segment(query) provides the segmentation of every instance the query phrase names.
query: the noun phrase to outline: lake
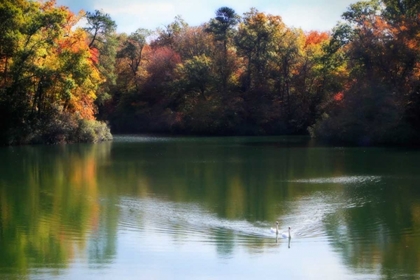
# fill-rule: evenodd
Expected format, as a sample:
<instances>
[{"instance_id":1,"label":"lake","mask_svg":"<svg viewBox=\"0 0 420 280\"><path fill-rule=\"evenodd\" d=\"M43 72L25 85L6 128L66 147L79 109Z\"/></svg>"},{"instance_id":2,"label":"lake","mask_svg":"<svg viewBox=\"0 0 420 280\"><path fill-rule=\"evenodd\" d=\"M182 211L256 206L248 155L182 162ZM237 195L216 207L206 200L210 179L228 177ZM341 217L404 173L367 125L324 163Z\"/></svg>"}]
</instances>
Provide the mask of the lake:
<instances>
[{"instance_id":1,"label":"lake","mask_svg":"<svg viewBox=\"0 0 420 280\"><path fill-rule=\"evenodd\" d=\"M263 279L268 277L282 279L420 279L420 150L397 148L331 147L320 145L304 137L243 137L207 138L116 136L112 143L45 146L0 147L0 279ZM279 235L270 230L277 220L279 225ZM281 238L290 225L292 238Z\"/></svg>"}]
</instances>

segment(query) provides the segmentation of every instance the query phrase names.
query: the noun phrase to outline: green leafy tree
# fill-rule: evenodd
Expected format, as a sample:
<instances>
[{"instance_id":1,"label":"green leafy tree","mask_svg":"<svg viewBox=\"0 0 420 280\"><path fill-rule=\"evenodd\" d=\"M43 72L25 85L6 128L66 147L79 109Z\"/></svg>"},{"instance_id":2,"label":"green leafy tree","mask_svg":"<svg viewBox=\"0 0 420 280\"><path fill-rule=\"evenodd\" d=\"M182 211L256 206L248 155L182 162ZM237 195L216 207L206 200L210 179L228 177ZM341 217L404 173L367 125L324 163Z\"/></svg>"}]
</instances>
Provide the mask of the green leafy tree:
<instances>
[{"instance_id":1,"label":"green leafy tree","mask_svg":"<svg viewBox=\"0 0 420 280\"><path fill-rule=\"evenodd\" d=\"M228 45L229 41L233 38L235 27L239 22L239 17L234 10L228 7L220 7L216 12L216 18L211 19L206 30L214 35L215 40L221 43L222 54L217 61L219 68L221 88L222 92L226 90L228 79L231 73L228 59Z\"/></svg>"},{"instance_id":2,"label":"green leafy tree","mask_svg":"<svg viewBox=\"0 0 420 280\"><path fill-rule=\"evenodd\" d=\"M116 23L111 19L110 15L96 9L95 12L86 12L85 16L87 20L87 25L84 29L89 33L89 46L91 53L94 58L95 65L103 77L103 81L97 91L97 99L96 103L100 109L99 116L100 118L104 118L103 113L103 106L105 101L111 97L110 94L112 86L114 86L116 81L115 68L115 61L117 53L118 42L116 32Z\"/></svg>"},{"instance_id":3,"label":"green leafy tree","mask_svg":"<svg viewBox=\"0 0 420 280\"><path fill-rule=\"evenodd\" d=\"M177 70L180 76L179 83L183 92L191 92L198 95L202 98L206 99L210 98L206 94L209 89L210 85L212 81L212 64L210 59L204 55L200 56L195 56L191 59L179 65L178 70Z\"/></svg>"},{"instance_id":4,"label":"green leafy tree","mask_svg":"<svg viewBox=\"0 0 420 280\"><path fill-rule=\"evenodd\" d=\"M262 13L255 9L251 9L250 12L245 13L243 20L239 26L235 42L240 55L246 58L246 64L247 62L244 84L243 83L244 90L261 87L265 83L265 79L267 76L268 64L267 62L278 43L282 33L284 32L285 26L280 17L268 15Z\"/></svg>"}]
</instances>

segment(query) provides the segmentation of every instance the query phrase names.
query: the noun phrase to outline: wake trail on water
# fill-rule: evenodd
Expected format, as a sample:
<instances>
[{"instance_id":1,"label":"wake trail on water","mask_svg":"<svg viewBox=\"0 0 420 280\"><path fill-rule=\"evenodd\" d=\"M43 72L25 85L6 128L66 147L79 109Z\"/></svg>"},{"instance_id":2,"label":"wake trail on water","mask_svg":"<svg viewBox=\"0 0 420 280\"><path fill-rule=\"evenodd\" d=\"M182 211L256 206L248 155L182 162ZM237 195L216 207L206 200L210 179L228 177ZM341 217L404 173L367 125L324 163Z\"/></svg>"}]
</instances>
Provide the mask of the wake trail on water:
<instances>
[{"instance_id":1,"label":"wake trail on water","mask_svg":"<svg viewBox=\"0 0 420 280\"><path fill-rule=\"evenodd\" d=\"M260 237L273 237L269 227L264 223L254 223L244 220L229 220L218 217L214 214L204 210L196 204L190 203L169 202L151 198L133 199L135 198L123 198L118 205L123 211L123 220L120 225L129 230L140 230L146 227L153 228L158 232L167 233L183 232L190 234L206 234L220 230L230 231L240 235ZM143 223L139 223L139 215Z\"/></svg>"},{"instance_id":2,"label":"wake trail on water","mask_svg":"<svg viewBox=\"0 0 420 280\"><path fill-rule=\"evenodd\" d=\"M286 180L286 182L298 183L313 184L351 184L372 183L376 183L381 181L381 177L379 176L342 176L340 177L334 177L312 178L298 179L290 180Z\"/></svg>"},{"instance_id":3,"label":"wake trail on water","mask_svg":"<svg viewBox=\"0 0 420 280\"><path fill-rule=\"evenodd\" d=\"M154 198L141 198L123 197L118 205L122 210L122 217L120 224L125 230L137 230L152 229L159 233L197 235L211 235L219 231L229 231L244 237L276 237L270 229L275 226L275 221L262 221L250 222L246 220L235 220L218 217L216 214L204 209L198 203L175 202ZM280 224L279 233L287 232L288 225L292 227L292 238L312 238L323 239L328 237L325 227L325 219L333 217L339 221L343 219L345 209L361 207L369 201L362 197L344 197L340 194L319 192L318 194L302 197L298 200L282 202L279 211L283 212L287 209L286 213L281 214L277 219ZM319 178L290 180L297 183L310 183L314 184L327 183L354 184L366 182L375 183L380 181L381 177L377 176L351 176L347 177Z\"/></svg>"}]
</instances>

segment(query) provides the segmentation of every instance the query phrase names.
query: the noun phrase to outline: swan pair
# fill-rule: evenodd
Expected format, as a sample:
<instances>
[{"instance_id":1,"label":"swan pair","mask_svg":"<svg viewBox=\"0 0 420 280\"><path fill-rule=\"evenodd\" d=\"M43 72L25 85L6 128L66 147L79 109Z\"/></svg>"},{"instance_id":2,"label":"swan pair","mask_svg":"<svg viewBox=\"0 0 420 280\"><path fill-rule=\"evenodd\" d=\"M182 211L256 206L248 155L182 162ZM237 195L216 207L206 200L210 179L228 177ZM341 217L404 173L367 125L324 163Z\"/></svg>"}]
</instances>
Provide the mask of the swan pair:
<instances>
[{"instance_id":1,"label":"swan pair","mask_svg":"<svg viewBox=\"0 0 420 280\"><path fill-rule=\"evenodd\" d=\"M291 236L291 227L288 227L288 233L281 233L281 237L284 238L289 238L290 240ZM276 233L277 236L279 233L279 223L280 222L276 221L276 228L271 228L271 231Z\"/></svg>"}]
</instances>

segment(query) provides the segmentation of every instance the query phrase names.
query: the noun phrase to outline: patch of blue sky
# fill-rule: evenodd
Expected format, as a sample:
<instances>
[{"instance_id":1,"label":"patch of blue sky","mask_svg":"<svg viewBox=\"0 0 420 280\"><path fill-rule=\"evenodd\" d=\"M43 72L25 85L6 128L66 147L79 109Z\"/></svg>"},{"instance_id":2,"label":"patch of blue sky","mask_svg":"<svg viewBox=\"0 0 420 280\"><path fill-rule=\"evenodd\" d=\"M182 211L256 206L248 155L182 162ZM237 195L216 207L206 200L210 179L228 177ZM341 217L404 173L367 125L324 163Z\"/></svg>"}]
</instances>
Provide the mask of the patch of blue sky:
<instances>
[{"instance_id":1,"label":"patch of blue sky","mask_svg":"<svg viewBox=\"0 0 420 280\"><path fill-rule=\"evenodd\" d=\"M248 11L253 7L268 14L277 15L281 16L284 22L290 27L301 28L306 31L312 30L327 31L331 30L341 18L342 13L346 11L350 4L356 2L355 0L279 0L275 1L269 0L230 0L226 1L218 0L201 1L191 0L125 0L121 1L109 0L57 0L57 4L67 6L74 12L81 10L89 11L100 10L109 14L118 26L118 32L132 33L139 28L143 28L154 30L157 28L162 28L173 21L178 14L190 25L196 26L206 22L215 15L215 11L219 8L225 6L232 8L240 15Z\"/></svg>"}]
</instances>

